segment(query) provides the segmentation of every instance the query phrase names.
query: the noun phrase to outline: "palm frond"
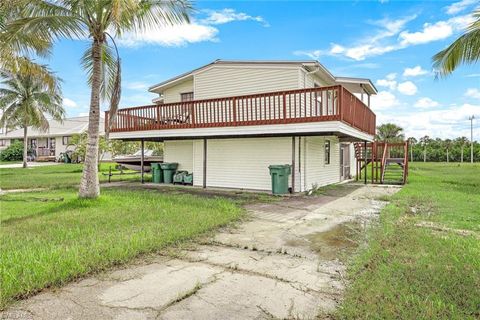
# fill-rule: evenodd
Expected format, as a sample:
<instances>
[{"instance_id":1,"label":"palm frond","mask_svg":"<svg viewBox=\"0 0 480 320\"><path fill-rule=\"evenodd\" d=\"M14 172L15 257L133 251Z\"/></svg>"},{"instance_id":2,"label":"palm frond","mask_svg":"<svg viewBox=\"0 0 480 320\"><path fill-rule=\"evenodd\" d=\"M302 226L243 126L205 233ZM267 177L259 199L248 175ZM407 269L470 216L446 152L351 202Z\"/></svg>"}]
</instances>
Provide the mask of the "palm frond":
<instances>
[{"instance_id":1,"label":"palm frond","mask_svg":"<svg viewBox=\"0 0 480 320\"><path fill-rule=\"evenodd\" d=\"M472 15L477 19L467 28L466 32L445 49L434 55L432 59L436 75L436 77L444 77L450 74L461 64L475 64L480 58L480 10L478 10Z\"/></svg>"}]
</instances>

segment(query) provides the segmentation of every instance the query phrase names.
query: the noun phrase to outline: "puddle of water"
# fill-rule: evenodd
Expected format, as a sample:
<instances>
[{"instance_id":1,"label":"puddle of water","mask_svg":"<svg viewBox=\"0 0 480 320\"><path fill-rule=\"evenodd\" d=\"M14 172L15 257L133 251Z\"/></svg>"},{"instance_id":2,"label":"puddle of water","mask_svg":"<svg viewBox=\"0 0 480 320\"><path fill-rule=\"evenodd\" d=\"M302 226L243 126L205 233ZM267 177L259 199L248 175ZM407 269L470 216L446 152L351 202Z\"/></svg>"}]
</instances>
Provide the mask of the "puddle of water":
<instances>
[{"instance_id":1,"label":"puddle of water","mask_svg":"<svg viewBox=\"0 0 480 320\"><path fill-rule=\"evenodd\" d=\"M353 253L362 242L365 232L366 225L365 221L355 220L340 224L327 231L323 232L313 233L307 236L307 238L310 243L310 248L322 258L327 260L342 259L346 254Z\"/></svg>"}]
</instances>

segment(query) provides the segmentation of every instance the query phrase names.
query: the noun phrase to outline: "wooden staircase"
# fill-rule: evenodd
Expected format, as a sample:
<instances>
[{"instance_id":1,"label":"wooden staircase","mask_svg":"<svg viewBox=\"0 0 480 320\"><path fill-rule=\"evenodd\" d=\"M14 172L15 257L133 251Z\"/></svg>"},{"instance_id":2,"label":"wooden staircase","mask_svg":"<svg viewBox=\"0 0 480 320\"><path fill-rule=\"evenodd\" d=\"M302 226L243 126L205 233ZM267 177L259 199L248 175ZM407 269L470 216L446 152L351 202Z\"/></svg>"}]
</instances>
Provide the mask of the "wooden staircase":
<instances>
[{"instance_id":1,"label":"wooden staircase","mask_svg":"<svg viewBox=\"0 0 480 320\"><path fill-rule=\"evenodd\" d=\"M406 140L405 142L397 143L375 142L366 144L362 143L355 143L355 154L357 162L357 180L362 180L362 174L365 181L366 181L370 170L370 179L371 183L390 184L404 184L407 182L408 174L408 143Z\"/></svg>"}]
</instances>

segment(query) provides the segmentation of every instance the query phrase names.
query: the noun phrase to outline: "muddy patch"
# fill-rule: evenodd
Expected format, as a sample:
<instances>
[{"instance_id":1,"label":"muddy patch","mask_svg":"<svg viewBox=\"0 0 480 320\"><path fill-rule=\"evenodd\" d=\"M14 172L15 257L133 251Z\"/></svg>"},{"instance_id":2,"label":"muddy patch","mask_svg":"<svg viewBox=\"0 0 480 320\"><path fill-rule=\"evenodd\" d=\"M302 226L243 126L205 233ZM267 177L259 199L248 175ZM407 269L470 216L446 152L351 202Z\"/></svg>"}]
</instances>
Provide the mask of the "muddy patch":
<instances>
[{"instance_id":1,"label":"muddy patch","mask_svg":"<svg viewBox=\"0 0 480 320\"><path fill-rule=\"evenodd\" d=\"M343 260L346 256L355 252L358 247L365 239L366 222L361 220L353 220L338 225L326 231L314 233L307 235L306 238L309 243L310 249L318 254L321 259L331 260L338 259Z\"/></svg>"}]
</instances>

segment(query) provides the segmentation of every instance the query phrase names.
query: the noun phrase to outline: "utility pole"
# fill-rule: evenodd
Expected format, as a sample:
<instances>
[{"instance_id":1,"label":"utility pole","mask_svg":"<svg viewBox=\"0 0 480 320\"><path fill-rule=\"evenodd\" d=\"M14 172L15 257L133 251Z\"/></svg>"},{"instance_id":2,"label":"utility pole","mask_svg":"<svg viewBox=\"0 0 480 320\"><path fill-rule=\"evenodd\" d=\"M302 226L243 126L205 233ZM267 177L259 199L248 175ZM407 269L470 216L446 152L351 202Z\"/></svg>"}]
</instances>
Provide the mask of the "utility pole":
<instances>
[{"instance_id":1,"label":"utility pole","mask_svg":"<svg viewBox=\"0 0 480 320\"><path fill-rule=\"evenodd\" d=\"M472 165L474 161L473 155L474 157L473 142L473 121L475 118L475 117L473 114L469 119L471 123L471 161Z\"/></svg>"}]
</instances>

